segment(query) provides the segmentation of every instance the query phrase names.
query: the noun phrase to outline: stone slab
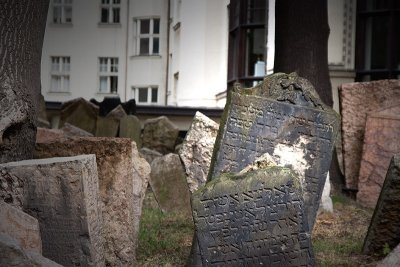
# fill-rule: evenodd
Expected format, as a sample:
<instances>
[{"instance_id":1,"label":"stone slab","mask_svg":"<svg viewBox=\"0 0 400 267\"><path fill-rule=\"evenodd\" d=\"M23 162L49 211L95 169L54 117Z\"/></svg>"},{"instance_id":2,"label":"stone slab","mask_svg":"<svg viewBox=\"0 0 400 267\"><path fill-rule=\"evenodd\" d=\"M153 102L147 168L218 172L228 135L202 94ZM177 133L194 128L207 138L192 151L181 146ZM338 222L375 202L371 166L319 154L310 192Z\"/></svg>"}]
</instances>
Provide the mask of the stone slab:
<instances>
[{"instance_id":1,"label":"stone slab","mask_svg":"<svg viewBox=\"0 0 400 267\"><path fill-rule=\"evenodd\" d=\"M96 123L97 117L99 113L99 108L92 103L82 98L77 98L66 102L62 104L60 115L60 127L62 127L66 121L71 124L92 134L95 134L96 130Z\"/></svg>"},{"instance_id":2,"label":"stone slab","mask_svg":"<svg viewBox=\"0 0 400 267\"><path fill-rule=\"evenodd\" d=\"M360 166L358 185L357 201L365 207L374 208L379 197L391 159L394 154L400 153L400 143L398 139L400 135L400 105L381 110L377 112L368 113L366 123L363 146L362 156Z\"/></svg>"},{"instance_id":3,"label":"stone slab","mask_svg":"<svg viewBox=\"0 0 400 267\"><path fill-rule=\"evenodd\" d=\"M144 123L143 134L142 138L143 146L157 151L163 154L167 154L174 151L177 138L179 134L179 130L166 116L162 116L157 118L151 119L147 119Z\"/></svg>"},{"instance_id":4,"label":"stone slab","mask_svg":"<svg viewBox=\"0 0 400 267\"><path fill-rule=\"evenodd\" d=\"M400 104L400 80L382 80L378 81L357 83L351 83L343 84L339 89L339 93L342 121L342 140L344 167L344 171L346 179L346 186L350 189L357 189L358 185L358 177L362 153L363 142L366 117L369 112L386 107Z\"/></svg>"},{"instance_id":5,"label":"stone slab","mask_svg":"<svg viewBox=\"0 0 400 267\"><path fill-rule=\"evenodd\" d=\"M118 133L119 123L119 121L113 118L109 117L104 117L98 116L97 119L95 136L98 137L116 137Z\"/></svg>"},{"instance_id":6,"label":"stone slab","mask_svg":"<svg viewBox=\"0 0 400 267\"><path fill-rule=\"evenodd\" d=\"M135 141L138 148L141 148L142 144L141 131L141 125L140 121L136 116L132 115L127 115L129 116L126 116L120 120L119 137L124 137L129 138L133 141Z\"/></svg>"},{"instance_id":7,"label":"stone slab","mask_svg":"<svg viewBox=\"0 0 400 267\"><path fill-rule=\"evenodd\" d=\"M304 194L305 206L309 227L313 228L322 192L330 165L333 147L339 125L339 118L336 112L321 103L312 86L308 81L293 74L277 74L266 77L263 83L256 87L247 89L237 88L232 92L225 110L225 117L221 121L220 131L214 150L213 161L211 165L208 180L224 172L238 172L265 153L269 153L278 165L290 167L297 172L304 187ZM292 93L282 90L282 84L288 84L295 83L298 88ZM293 102L284 99L294 97ZM308 97L302 99L302 94Z\"/></svg>"},{"instance_id":8,"label":"stone slab","mask_svg":"<svg viewBox=\"0 0 400 267\"><path fill-rule=\"evenodd\" d=\"M24 194L23 207L25 212L38 219L41 233L43 256L65 266L104 266L101 212L99 205L97 169L94 155L82 155L74 157L19 161L1 164L0 169L14 176L20 177L24 182Z\"/></svg>"},{"instance_id":9,"label":"stone slab","mask_svg":"<svg viewBox=\"0 0 400 267\"><path fill-rule=\"evenodd\" d=\"M106 265L115 266L130 266L135 265L136 260L135 249L137 245L138 223L140 220L144 191L148 183L148 179L149 165L141 158L136 153L136 147L130 139L124 138L77 137L73 137L45 143L36 143L35 158L44 158L64 156L71 156L83 154L95 154L97 164L102 211L103 217L103 232L105 240L105 255Z\"/></svg>"},{"instance_id":10,"label":"stone slab","mask_svg":"<svg viewBox=\"0 0 400 267\"><path fill-rule=\"evenodd\" d=\"M400 242L400 163L400 154L396 154L392 159L377 203L370 224L363 246L363 252L371 255L376 254L382 256L383 248L388 245L392 251Z\"/></svg>"},{"instance_id":11,"label":"stone slab","mask_svg":"<svg viewBox=\"0 0 400 267\"><path fill-rule=\"evenodd\" d=\"M27 250L25 250L19 245L17 241L6 235L0 233L0 252L1 250L0 259L0 266L24 266L47 267L63 267L55 262L48 259L37 253Z\"/></svg>"},{"instance_id":12,"label":"stone slab","mask_svg":"<svg viewBox=\"0 0 400 267\"><path fill-rule=\"evenodd\" d=\"M59 129L62 130L64 133L64 135L69 136L84 136L91 137L94 135L90 133L73 125L68 123L64 123L63 127Z\"/></svg>"},{"instance_id":13,"label":"stone slab","mask_svg":"<svg viewBox=\"0 0 400 267\"><path fill-rule=\"evenodd\" d=\"M42 244L38 220L19 209L8 204L0 200L0 233L7 235L16 240L23 249L42 254Z\"/></svg>"},{"instance_id":14,"label":"stone slab","mask_svg":"<svg viewBox=\"0 0 400 267\"><path fill-rule=\"evenodd\" d=\"M397 245L395 249L388 254L385 258L376 265L376 267L389 267L400 266L400 244L398 245Z\"/></svg>"},{"instance_id":15,"label":"stone slab","mask_svg":"<svg viewBox=\"0 0 400 267\"><path fill-rule=\"evenodd\" d=\"M191 125L186 135L181 148L179 151L179 155L185 167L187 178L187 183L188 183L190 192L193 192L206 183L208 172L210 167L212 154L215 141L218 131L219 125L215 122L200 112L196 112Z\"/></svg>"},{"instance_id":16,"label":"stone slab","mask_svg":"<svg viewBox=\"0 0 400 267\"><path fill-rule=\"evenodd\" d=\"M223 174L207 184L202 188L192 194L193 215L203 266L314 266L314 261L310 235L306 217L304 213L301 184L298 176L289 169L275 166L246 173L242 175Z\"/></svg>"},{"instance_id":17,"label":"stone slab","mask_svg":"<svg viewBox=\"0 0 400 267\"><path fill-rule=\"evenodd\" d=\"M13 206L22 210L23 206L24 186L24 182L21 178L11 175L6 171L0 169L0 201L3 201Z\"/></svg>"}]
</instances>

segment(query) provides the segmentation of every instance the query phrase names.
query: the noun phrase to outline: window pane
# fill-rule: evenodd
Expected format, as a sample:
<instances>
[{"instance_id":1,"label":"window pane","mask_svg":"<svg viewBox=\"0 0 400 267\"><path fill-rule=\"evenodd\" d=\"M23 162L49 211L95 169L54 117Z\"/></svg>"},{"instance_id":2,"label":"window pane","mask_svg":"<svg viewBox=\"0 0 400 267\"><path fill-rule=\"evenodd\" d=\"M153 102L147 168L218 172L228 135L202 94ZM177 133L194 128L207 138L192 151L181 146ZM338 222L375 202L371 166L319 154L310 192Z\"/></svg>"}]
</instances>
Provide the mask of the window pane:
<instances>
[{"instance_id":1,"label":"window pane","mask_svg":"<svg viewBox=\"0 0 400 267\"><path fill-rule=\"evenodd\" d=\"M150 30L150 20L148 19L143 19L145 20L140 20L140 34L149 34Z\"/></svg>"},{"instance_id":2,"label":"window pane","mask_svg":"<svg viewBox=\"0 0 400 267\"><path fill-rule=\"evenodd\" d=\"M60 58L59 60L59 57L52 57L52 63L51 70L54 71L60 71L59 62Z\"/></svg>"},{"instance_id":3,"label":"window pane","mask_svg":"<svg viewBox=\"0 0 400 267\"><path fill-rule=\"evenodd\" d=\"M57 6L58 7L54 7L53 10L53 22L56 23L61 23L61 7Z\"/></svg>"},{"instance_id":4,"label":"window pane","mask_svg":"<svg viewBox=\"0 0 400 267\"><path fill-rule=\"evenodd\" d=\"M109 0L102 0L102 4L109 4L110 3Z\"/></svg>"},{"instance_id":5,"label":"window pane","mask_svg":"<svg viewBox=\"0 0 400 267\"><path fill-rule=\"evenodd\" d=\"M117 92L118 84L118 76L110 76L110 80L111 90L112 93L116 93Z\"/></svg>"},{"instance_id":6,"label":"window pane","mask_svg":"<svg viewBox=\"0 0 400 267\"><path fill-rule=\"evenodd\" d=\"M366 24L366 35L365 42L366 40L365 59L365 69L378 69L385 68L389 67L386 62L387 56L387 48L388 24L388 17L384 16L377 17L371 17L367 19Z\"/></svg>"},{"instance_id":7,"label":"window pane","mask_svg":"<svg viewBox=\"0 0 400 267\"><path fill-rule=\"evenodd\" d=\"M113 0L113 3L116 4L120 4L120 0Z\"/></svg>"},{"instance_id":8,"label":"window pane","mask_svg":"<svg viewBox=\"0 0 400 267\"><path fill-rule=\"evenodd\" d=\"M148 89L146 88L139 88L138 97L139 98L138 101L140 103L147 103L148 91Z\"/></svg>"},{"instance_id":9,"label":"window pane","mask_svg":"<svg viewBox=\"0 0 400 267\"><path fill-rule=\"evenodd\" d=\"M247 66L246 75L250 76L254 76L255 74L255 64L259 61L264 61L265 43L265 36L264 29L252 29L247 31L247 43L246 58Z\"/></svg>"},{"instance_id":10,"label":"window pane","mask_svg":"<svg viewBox=\"0 0 400 267\"><path fill-rule=\"evenodd\" d=\"M154 23L153 28L153 33L158 34L159 34L160 23L160 19L154 19L153 22Z\"/></svg>"},{"instance_id":11,"label":"window pane","mask_svg":"<svg viewBox=\"0 0 400 267\"><path fill-rule=\"evenodd\" d=\"M153 49L152 54L159 54L159 38L153 38Z\"/></svg>"},{"instance_id":12,"label":"window pane","mask_svg":"<svg viewBox=\"0 0 400 267\"><path fill-rule=\"evenodd\" d=\"M120 15L119 17L120 13L120 9L118 8L113 8L113 23L119 23L120 21Z\"/></svg>"},{"instance_id":13,"label":"window pane","mask_svg":"<svg viewBox=\"0 0 400 267\"><path fill-rule=\"evenodd\" d=\"M101 11L101 22L104 23L108 23L109 11L109 9L107 8L102 8Z\"/></svg>"},{"instance_id":14,"label":"window pane","mask_svg":"<svg viewBox=\"0 0 400 267\"><path fill-rule=\"evenodd\" d=\"M118 72L118 58L111 58L111 72Z\"/></svg>"},{"instance_id":15,"label":"window pane","mask_svg":"<svg viewBox=\"0 0 400 267\"><path fill-rule=\"evenodd\" d=\"M70 58L68 57L63 57L63 61L62 70L64 72L69 72L70 70Z\"/></svg>"},{"instance_id":16,"label":"window pane","mask_svg":"<svg viewBox=\"0 0 400 267\"><path fill-rule=\"evenodd\" d=\"M100 86L99 91L102 92L108 92L107 85L107 77L102 76L101 78L100 76Z\"/></svg>"},{"instance_id":17,"label":"window pane","mask_svg":"<svg viewBox=\"0 0 400 267\"><path fill-rule=\"evenodd\" d=\"M72 0L64 0L64 3L68 5L72 4Z\"/></svg>"},{"instance_id":18,"label":"window pane","mask_svg":"<svg viewBox=\"0 0 400 267\"><path fill-rule=\"evenodd\" d=\"M69 91L69 76L64 76L63 79L63 91Z\"/></svg>"},{"instance_id":19,"label":"window pane","mask_svg":"<svg viewBox=\"0 0 400 267\"><path fill-rule=\"evenodd\" d=\"M61 2L61 0L54 0L52 1L56 4L60 4Z\"/></svg>"},{"instance_id":20,"label":"window pane","mask_svg":"<svg viewBox=\"0 0 400 267\"><path fill-rule=\"evenodd\" d=\"M148 55L149 53L149 38L141 38L140 41L140 50L139 54L142 55Z\"/></svg>"},{"instance_id":21,"label":"window pane","mask_svg":"<svg viewBox=\"0 0 400 267\"><path fill-rule=\"evenodd\" d=\"M157 103L158 101L158 89L156 88L152 88L151 91L151 102L153 103Z\"/></svg>"},{"instance_id":22,"label":"window pane","mask_svg":"<svg viewBox=\"0 0 400 267\"><path fill-rule=\"evenodd\" d=\"M100 72L107 72L107 58L100 58Z\"/></svg>"},{"instance_id":23,"label":"window pane","mask_svg":"<svg viewBox=\"0 0 400 267\"><path fill-rule=\"evenodd\" d=\"M60 76L52 76L51 79L51 91L60 91L61 84L61 80Z\"/></svg>"},{"instance_id":24,"label":"window pane","mask_svg":"<svg viewBox=\"0 0 400 267\"><path fill-rule=\"evenodd\" d=\"M65 7L65 22L69 22L68 23L72 22L72 7Z\"/></svg>"}]
</instances>

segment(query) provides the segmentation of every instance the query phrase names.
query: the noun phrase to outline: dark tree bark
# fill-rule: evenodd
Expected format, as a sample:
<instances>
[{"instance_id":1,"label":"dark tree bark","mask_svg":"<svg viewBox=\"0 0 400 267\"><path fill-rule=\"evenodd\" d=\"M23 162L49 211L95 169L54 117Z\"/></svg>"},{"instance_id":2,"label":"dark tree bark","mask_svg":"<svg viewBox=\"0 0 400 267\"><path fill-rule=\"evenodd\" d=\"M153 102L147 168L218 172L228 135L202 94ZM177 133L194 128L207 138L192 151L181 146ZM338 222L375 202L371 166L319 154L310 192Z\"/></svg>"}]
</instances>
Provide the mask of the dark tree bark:
<instances>
[{"instance_id":1,"label":"dark tree bark","mask_svg":"<svg viewBox=\"0 0 400 267\"><path fill-rule=\"evenodd\" d=\"M0 106L0 163L4 162L15 161L32 158L36 134L36 128L37 108L39 101L41 87L40 78L40 71L41 53L47 16L48 4L49 0L36 0L32 1L14 0L1 0L0 5Z\"/></svg>"},{"instance_id":2,"label":"dark tree bark","mask_svg":"<svg viewBox=\"0 0 400 267\"><path fill-rule=\"evenodd\" d=\"M302 77L306 78L313 84L321 99L325 104L331 107L333 106L332 91L330 81L328 65L328 39L330 31L328 23L327 6L327 0L276 0L276 10L275 51L274 72L286 72L284 73L296 72ZM334 149L330 171L330 178L335 191L341 191L341 188L344 184L344 177L339 168L336 151Z\"/></svg>"}]
</instances>

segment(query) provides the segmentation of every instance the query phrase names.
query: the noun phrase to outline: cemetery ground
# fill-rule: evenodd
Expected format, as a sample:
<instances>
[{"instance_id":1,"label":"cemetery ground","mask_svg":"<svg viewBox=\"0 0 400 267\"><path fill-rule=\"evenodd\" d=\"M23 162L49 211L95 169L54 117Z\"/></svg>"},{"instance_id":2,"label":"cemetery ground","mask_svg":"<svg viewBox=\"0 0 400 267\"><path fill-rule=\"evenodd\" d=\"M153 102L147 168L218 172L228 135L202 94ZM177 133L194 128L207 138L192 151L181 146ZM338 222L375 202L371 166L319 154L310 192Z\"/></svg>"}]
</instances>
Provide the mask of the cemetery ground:
<instances>
[{"instance_id":1,"label":"cemetery ground","mask_svg":"<svg viewBox=\"0 0 400 267\"><path fill-rule=\"evenodd\" d=\"M354 201L344 196L333 196L334 209L334 213L322 213L318 215L314 229L312 241L317 265L321 267L330 266L376 266L377 259L361 254L361 250L373 211L362 207ZM151 191L145 197L140 226L139 241L139 246L137 252L139 266L184 266L189 255L191 247L192 238L194 231L192 218L176 213L163 214L157 206L157 204ZM383 246L382 251L386 250ZM386 254L391 251L385 251Z\"/></svg>"}]
</instances>

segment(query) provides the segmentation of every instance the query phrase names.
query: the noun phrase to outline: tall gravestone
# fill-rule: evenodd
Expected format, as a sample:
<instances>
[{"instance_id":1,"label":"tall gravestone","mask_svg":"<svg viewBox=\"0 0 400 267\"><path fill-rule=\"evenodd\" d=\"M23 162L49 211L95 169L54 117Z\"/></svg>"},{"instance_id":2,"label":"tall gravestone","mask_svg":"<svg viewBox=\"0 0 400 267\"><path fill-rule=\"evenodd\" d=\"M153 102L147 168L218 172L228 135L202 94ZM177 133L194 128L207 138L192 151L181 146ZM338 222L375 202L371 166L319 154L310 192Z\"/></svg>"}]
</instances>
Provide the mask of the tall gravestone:
<instances>
[{"instance_id":1,"label":"tall gravestone","mask_svg":"<svg viewBox=\"0 0 400 267\"><path fill-rule=\"evenodd\" d=\"M391 249L394 249L400 242L400 208L399 204L400 200L400 154L395 154L392 159L374 212L363 246L363 252L367 254L381 254L382 257L383 247L387 246Z\"/></svg>"},{"instance_id":2,"label":"tall gravestone","mask_svg":"<svg viewBox=\"0 0 400 267\"><path fill-rule=\"evenodd\" d=\"M1 175L17 176L24 181L24 190L23 209L30 215L38 219L42 241L42 251L44 256L64 266L104 266L104 258L102 228L102 219L99 198L99 187L97 173L96 160L94 155L83 155L75 157L57 158L12 162L0 165Z\"/></svg>"}]
</instances>

